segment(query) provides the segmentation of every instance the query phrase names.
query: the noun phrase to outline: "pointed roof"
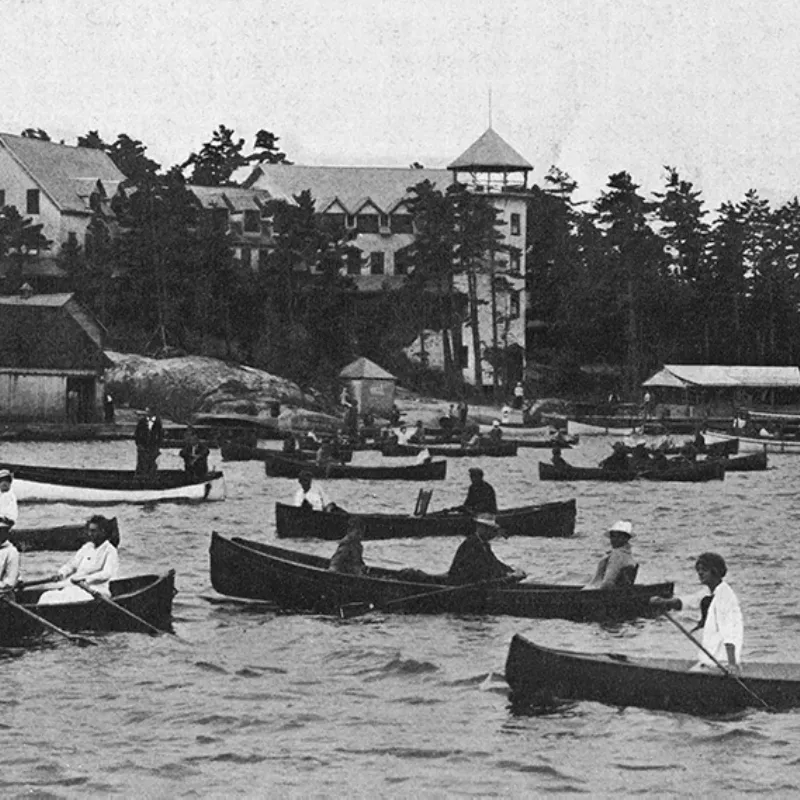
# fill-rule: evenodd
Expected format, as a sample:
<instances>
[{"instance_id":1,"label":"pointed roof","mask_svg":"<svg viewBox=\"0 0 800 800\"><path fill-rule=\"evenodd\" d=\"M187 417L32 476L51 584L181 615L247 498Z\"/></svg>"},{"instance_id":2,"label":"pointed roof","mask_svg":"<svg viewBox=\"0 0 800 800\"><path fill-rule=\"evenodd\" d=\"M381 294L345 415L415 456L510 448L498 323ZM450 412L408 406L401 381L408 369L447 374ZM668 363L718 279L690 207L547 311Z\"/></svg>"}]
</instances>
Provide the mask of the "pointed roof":
<instances>
[{"instance_id":1,"label":"pointed roof","mask_svg":"<svg viewBox=\"0 0 800 800\"><path fill-rule=\"evenodd\" d=\"M501 171L524 171L533 169L532 165L525 159L498 134L490 127L469 147L446 168L450 170Z\"/></svg>"},{"instance_id":2,"label":"pointed roof","mask_svg":"<svg viewBox=\"0 0 800 800\"><path fill-rule=\"evenodd\" d=\"M721 365L664 365L663 369L644 382L641 386L648 387L686 388L694 386L712 387L793 388L800 387L800 369L793 367Z\"/></svg>"},{"instance_id":3,"label":"pointed roof","mask_svg":"<svg viewBox=\"0 0 800 800\"><path fill-rule=\"evenodd\" d=\"M125 180L125 176L105 152L93 148L77 147L40 140L0 133L0 148L5 149L63 212L90 213L89 196L100 180L105 186L108 194L113 194L119 184Z\"/></svg>"},{"instance_id":4,"label":"pointed roof","mask_svg":"<svg viewBox=\"0 0 800 800\"><path fill-rule=\"evenodd\" d=\"M396 377L381 368L375 363L364 357L360 357L350 364L341 370L338 377L352 379L361 379L366 378L371 379L396 380Z\"/></svg>"}]
</instances>

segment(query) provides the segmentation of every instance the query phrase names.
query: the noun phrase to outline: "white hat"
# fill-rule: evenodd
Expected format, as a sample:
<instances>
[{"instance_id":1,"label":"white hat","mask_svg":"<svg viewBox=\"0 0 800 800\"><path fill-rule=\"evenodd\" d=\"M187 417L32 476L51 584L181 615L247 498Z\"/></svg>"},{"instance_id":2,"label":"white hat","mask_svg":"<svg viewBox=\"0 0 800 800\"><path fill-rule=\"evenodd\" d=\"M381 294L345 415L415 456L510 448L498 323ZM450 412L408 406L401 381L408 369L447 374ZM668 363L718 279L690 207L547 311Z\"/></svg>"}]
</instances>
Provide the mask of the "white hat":
<instances>
[{"instance_id":1,"label":"white hat","mask_svg":"<svg viewBox=\"0 0 800 800\"><path fill-rule=\"evenodd\" d=\"M612 525L608 532L610 534L616 532L626 534L630 539L634 538L634 535L632 531L632 524L630 521L620 520Z\"/></svg>"},{"instance_id":2,"label":"white hat","mask_svg":"<svg viewBox=\"0 0 800 800\"><path fill-rule=\"evenodd\" d=\"M496 419L492 422L492 426L495 427L499 427L501 423L500 422L500 421Z\"/></svg>"},{"instance_id":3,"label":"white hat","mask_svg":"<svg viewBox=\"0 0 800 800\"><path fill-rule=\"evenodd\" d=\"M5 479L9 480L13 480L13 475L10 470L6 469L0 469L0 481Z\"/></svg>"}]
</instances>

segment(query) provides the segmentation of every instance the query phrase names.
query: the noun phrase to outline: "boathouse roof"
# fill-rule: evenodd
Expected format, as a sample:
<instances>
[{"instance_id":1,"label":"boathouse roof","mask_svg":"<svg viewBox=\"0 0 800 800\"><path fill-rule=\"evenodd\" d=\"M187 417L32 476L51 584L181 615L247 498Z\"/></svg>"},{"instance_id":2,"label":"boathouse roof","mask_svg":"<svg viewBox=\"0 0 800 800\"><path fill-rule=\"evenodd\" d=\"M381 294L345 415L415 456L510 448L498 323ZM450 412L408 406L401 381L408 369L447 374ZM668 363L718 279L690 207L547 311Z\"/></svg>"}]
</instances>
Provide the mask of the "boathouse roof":
<instances>
[{"instance_id":1,"label":"boathouse roof","mask_svg":"<svg viewBox=\"0 0 800 800\"><path fill-rule=\"evenodd\" d=\"M643 383L642 387L683 388L699 387L734 388L800 388L800 368L794 367L719 365L665 365L662 369Z\"/></svg>"}]
</instances>

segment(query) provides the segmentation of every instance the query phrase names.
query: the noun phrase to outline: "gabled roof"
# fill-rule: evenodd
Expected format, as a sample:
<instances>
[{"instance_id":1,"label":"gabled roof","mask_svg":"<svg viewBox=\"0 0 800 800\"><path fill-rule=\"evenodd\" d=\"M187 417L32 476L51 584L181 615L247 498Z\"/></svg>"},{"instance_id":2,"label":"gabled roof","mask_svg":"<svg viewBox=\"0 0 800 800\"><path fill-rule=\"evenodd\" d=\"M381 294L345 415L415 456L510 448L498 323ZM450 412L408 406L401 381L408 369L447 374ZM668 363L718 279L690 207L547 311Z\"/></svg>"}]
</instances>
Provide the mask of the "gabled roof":
<instances>
[{"instance_id":1,"label":"gabled roof","mask_svg":"<svg viewBox=\"0 0 800 800\"><path fill-rule=\"evenodd\" d=\"M352 379L361 379L366 378L371 379L396 380L396 377L384 370L375 363L364 357L360 357L350 364L341 370L338 377Z\"/></svg>"},{"instance_id":2,"label":"gabled roof","mask_svg":"<svg viewBox=\"0 0 800 800\"><path fill-rule=\"evenodd\" d=\"M490 127L466 150L448 166L448 170L495 171L524 171L533 169L532 165L525 159L498 134Z\"/></svg>"},{"instance_id":3,"label":"gabled roof","mask_svg":"<svg viewBox=\"0 0 800 800\"><path fill-rule=\"evenodd\" d=\"M800 388L800 369L795 367L695 365L664 365L663 369L642 384L644 386L675 388L703 387L738 388Z\"/></svg>"},{"instance_id":4,"label":"gabled roof","mask_svg":"<svg viewBox=\"0 0 800 800\"><path fill-rule=\"evenodd\" d=\"M409 196L409 188L425 180L429 180L443 191L452 183L452 176L447 170L373 167L345 167L305 166L280 164L270 165L264 164L257 167L244 184L249 187L266 190L271 197L291 202L295 196L308 189L317 202L317 210L321 210L320 198L324 198L327 207L337 198L347 213L355 214L366 201L371 201L382 213L388 213L404 198Z\"/></svg>"},{"instance_id":5,"label":"gabled roof","mask_svg":"<svg viewBox=\"0 0 800 800\"><path fill-rule=\"evenodd\" d=\"M102 181L105 186L107 196L111 196L125 177L105 152L96 149L63 145L47 141L0 133L0 144L62 212L87 213L91 211L88 198L97 181Z\"/></svg>"},{"instance_id":6,"label":"gabled roof","mask_svg":"<svg viewBox=\"0 0 800 800\"><path fill-rule=\"evenodd\" d=\"M233 213L242 212L246 210L260 210L262 204L269 200L269 195L265 192L258 189L249 189L238 187L215 186L211 187L191 185L187 185L186 189L194 195L202 207L209 209L226 207Z\"/></svg>"}]
</instances>

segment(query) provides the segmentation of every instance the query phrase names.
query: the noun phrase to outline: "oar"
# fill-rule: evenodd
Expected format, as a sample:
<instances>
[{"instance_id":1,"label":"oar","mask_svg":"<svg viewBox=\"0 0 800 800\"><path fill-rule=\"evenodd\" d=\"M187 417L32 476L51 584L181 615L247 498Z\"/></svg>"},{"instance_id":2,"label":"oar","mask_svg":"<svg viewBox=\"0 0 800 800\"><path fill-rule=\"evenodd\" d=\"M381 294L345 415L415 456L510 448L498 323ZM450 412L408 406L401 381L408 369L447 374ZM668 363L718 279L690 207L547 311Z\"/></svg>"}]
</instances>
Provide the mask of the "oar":
<instances>
[{"instance_id":1,"label":"oar","mask_svg":"<svg viewBox=\"0 0 800 800\"><path fill-rule=\"evenodd\" d=\"M93 646L98 643L94 640L67 632L56 625L6 596L0 596L0 600L24 615L34 620L44 628L58 634L76 644L82 646Z\"/></svg>"},{"instance_id":2,"label":"oar","mask_svg":"<svg viewBox=\"0 0 800 800\"><path fill-rule=\"evenodd\" d=\"M706 655L726 676L731 678L737 682L744 690L760 703L769 711L776 711L769 704L748 686L743 680L733 673L725 666L708 650L666 610L661 610L665 617L674 625Z\"/></svg>"},{"instance_id":3,"label":"oar","mask_svg":"<svg viewBox=\"0 0 800 800\"><path fill-rule=\"evenodd\" d=\"M391 610L392 607L417 600L424 599L444 594L462 592L495 584L510 581L512 575L506 575L501 577L473 583L446 587L427 592L396 598L379 605L369 602L350 603L339 608L341 618L348 618L375 610Z\"/></svg>"},{"instance_id":4,"label":"oar","mask_svg":"<svg viewBox=\"0 0 800 800\"><path fill-rule=\"evenodd\" d=\"M21 581L16 584L16 589L25 589L31 587L50 583L54 583L63 580L58 576L50 576L48 577L25 582Z\"/></svg>"},{"instance_id":5,"label":"oar","mask_svg":"<svg viewBox=\"0 0 800 800\"><path fill-rule=\"evenodd\" d=\"M123 615L135 621L152 635L160 635L164 633L169 633L174 636L177 635L172 632L161 629L153 625L144 619L125 608L91 587L83 580L74 581L74 583L83 589L96 599L110 606Z\"/></svg>"}]
</instances>

